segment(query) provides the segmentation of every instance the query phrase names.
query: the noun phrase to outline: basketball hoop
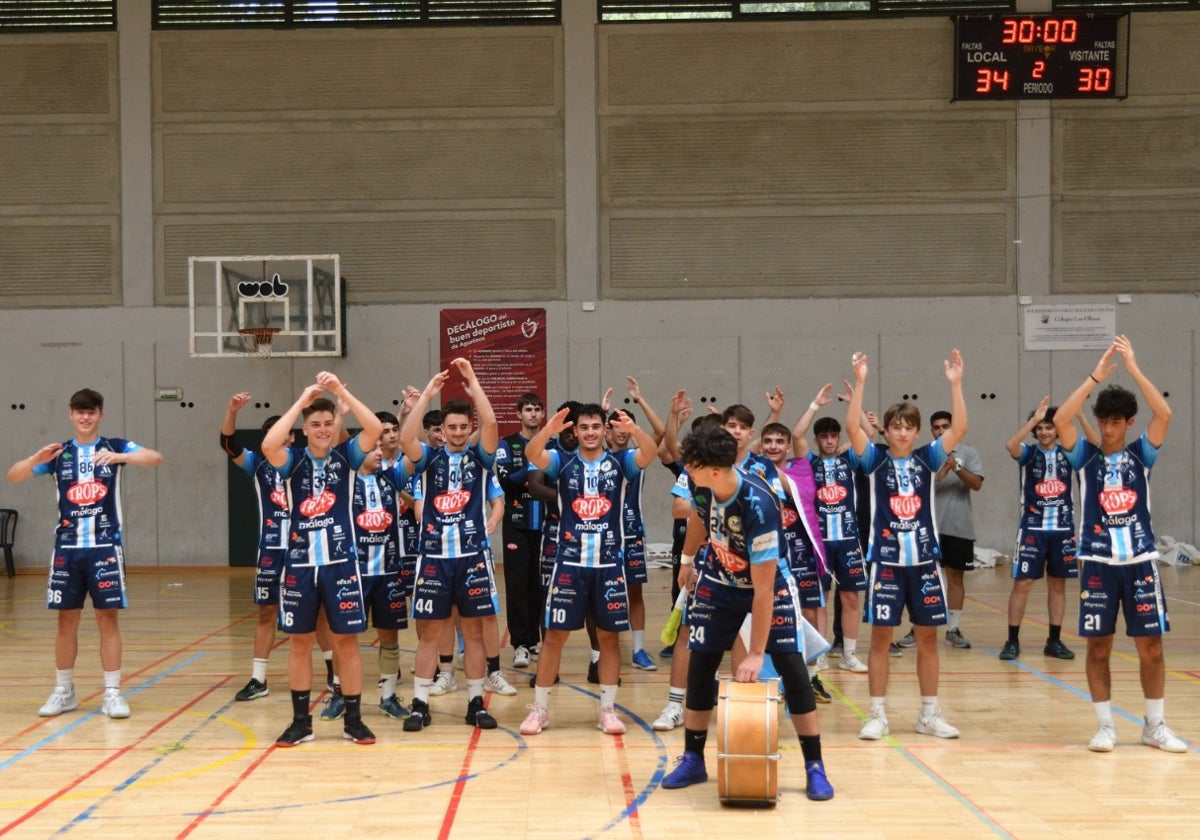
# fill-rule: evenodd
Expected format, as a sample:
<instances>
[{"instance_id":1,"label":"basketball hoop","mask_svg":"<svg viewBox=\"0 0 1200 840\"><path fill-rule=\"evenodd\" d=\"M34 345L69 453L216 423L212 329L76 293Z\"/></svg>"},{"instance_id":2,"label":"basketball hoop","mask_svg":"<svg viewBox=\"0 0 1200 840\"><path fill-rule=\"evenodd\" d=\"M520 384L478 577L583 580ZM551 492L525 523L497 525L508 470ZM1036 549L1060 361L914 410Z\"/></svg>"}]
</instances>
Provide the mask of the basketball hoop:
<instances>
[{"instance_id":1,"label":"basketball hoop","mask_svg":"<svg viewBox=\"0 0 1200 840\"><path fill-rule=\"evenodd\" d=\"M281 329L274 327L264 326L260 327L245 327L238 330L245 353L256 358L263 359L270 358L274 339Z\"/></svg>"}]
</instances>

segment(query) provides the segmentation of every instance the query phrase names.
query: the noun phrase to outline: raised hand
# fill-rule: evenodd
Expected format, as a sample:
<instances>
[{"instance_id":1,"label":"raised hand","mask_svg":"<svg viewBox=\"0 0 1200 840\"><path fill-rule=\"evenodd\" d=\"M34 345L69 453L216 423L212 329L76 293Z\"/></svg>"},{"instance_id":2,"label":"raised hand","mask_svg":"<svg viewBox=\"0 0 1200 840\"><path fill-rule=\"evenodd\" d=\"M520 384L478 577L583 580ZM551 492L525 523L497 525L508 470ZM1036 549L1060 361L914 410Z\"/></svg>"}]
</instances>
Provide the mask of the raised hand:
<instances>
[{"instance_id":1,"label":"raised hand","mask_svg":"<svg viewBox=\"0 0 1200 840\"><path fill-rule=\"evenodd\" d=\"M771 413L777 415L781 414L786 403L786 398L784 393L780 387L776 386L773 392L770 391L766 392L766 400Z\"/></svg>"},{"instance_id":2,"label":"raised hand","mask_svg":"<svg viewBox=\"0 0 1200 840\"><path fill-rule=\"evenodd\" d=\"M949 360L944 361L945 374L948 381L952 384L961 384L964 366L962 357L958 349L953 349Z\"/></svg>"},{"instance_id":3,"label":"raised hand","mask_svg":"<svg viewBox=\"0 0 1200 840\"><path fill-rule=\"evenodd\" d=\"M861 383L866 380L868 372L868 359L865 353L859 352L855 352L851 358L852 369L854 371L856 382Z\"/></svg>"},{"instance_id":4,"label":"raised hand","mask_svg":"<svg viewBox=\"0 0 1200 840\"><path fill-rule=\"evenodd\" d=\"M240 392L230 397L229 406L230 411L236 413L246 406L252 398L250 393L246 392Z\"/></svg>"}]
</instances>

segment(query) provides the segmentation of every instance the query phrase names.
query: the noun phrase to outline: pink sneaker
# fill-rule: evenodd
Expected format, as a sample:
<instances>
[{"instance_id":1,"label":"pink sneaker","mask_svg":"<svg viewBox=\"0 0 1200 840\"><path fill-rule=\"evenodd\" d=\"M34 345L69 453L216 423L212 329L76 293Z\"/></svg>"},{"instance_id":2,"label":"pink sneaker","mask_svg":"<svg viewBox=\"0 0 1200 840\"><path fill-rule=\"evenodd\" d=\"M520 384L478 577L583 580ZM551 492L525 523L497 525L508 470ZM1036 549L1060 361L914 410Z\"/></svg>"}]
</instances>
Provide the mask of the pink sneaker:
<instances>
[{"instance_id":1,"label":"pink sneaker","mask_svg":"<svg viewBox=\"0 0 1200 840\"><path fill-rule=\"evenodd\" d=\"M606 734L613 735L618 735L626 733L626 727L617 715L614 708L610 706L608 707L601 707L598 720L597 727Z\"/></svg>"},{"instance_id":2,"label":"pink sneaker","mask_svg":"<svg viewBox=\"0 0 1200 840\"><path fill-rule=\"evenodd\" d=\"M535 735L541 733L543 729L547 727L549 723L549 719L548 710L544 707L535 703L527 706L529 713L520 725L519 730L520 734L525 735Z\"/></svg>"}]
</instances>

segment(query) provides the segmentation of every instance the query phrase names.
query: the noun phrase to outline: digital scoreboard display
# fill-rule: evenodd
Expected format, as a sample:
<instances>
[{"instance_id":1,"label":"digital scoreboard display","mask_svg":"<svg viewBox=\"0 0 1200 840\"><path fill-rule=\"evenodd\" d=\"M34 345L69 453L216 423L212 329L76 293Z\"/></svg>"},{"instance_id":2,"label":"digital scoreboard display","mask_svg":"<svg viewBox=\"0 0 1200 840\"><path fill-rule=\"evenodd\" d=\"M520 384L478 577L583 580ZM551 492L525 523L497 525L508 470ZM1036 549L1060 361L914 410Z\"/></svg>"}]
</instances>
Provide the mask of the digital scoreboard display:
<instances>
[{"instance_id":1,"label":"digital scoreboard display","mask_svg":"<svg viewBox=\"0 0 1200 840\"><path fill-rule=\"evenodd\" d=\"M1128 39L1119 37L1125 15L1018 14L1004 16L962 16L955 18L955 100L1049 99L1054 98L1093 99L1113 98L1125 95L1125 81L1121 76L1125 63L1119 44L1126 44Z\"/></svg>"}]
</instances>

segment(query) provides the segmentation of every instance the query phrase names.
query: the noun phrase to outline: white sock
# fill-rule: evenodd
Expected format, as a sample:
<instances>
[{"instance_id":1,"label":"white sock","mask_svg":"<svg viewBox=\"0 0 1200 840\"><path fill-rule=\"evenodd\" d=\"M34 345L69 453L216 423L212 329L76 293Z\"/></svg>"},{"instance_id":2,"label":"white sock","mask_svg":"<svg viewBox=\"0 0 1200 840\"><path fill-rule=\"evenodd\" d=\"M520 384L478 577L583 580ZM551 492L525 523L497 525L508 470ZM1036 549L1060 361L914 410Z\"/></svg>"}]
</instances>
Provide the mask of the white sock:
<instances>
[{"instance_id":1,"label":"white sock","mask_svg":"<svg viewBox=\"0 0 1200 840\"><path fill-rule=\"evenodd\" d=\"M684 687L669 686L668 699L668 704L682 707L685 698L686 688Z\"/></svg>"},{"instance_id":2,"label":"white sock","mask_svg":"<svg viewBox=\"0 0 1200 840\"><path fill-rule=\"evenodd\" d=\"M414 699L428 703L429 693L433 683L433 679L414 676L413 683L413 692Z\"/></svg>"},{"instance_id":3,"label":"white sock","mask_svg":"<svg viewBox=\"0 0 1200 840\"><path fill-rule=\"evenodd\" d=\"M340 678L335 674L333 678L333 685L336 686L340 687Z\"/></svg>"},{"instance_id":4,"label":"white sock","mask_svg":"<svg viewBox=\"0 0 1200 840\"><path fill-rule=\"evenodd\" d=\"M398 682L398 673L394 673L387 675L382 675L380 682L380 694L381 700L385 700L395 695L396 689Z\"/></svg>"},{"instance_id":5,"label":"white sock","mask_svg":"<svg viewBox=\"0 0 1200 840\"><path fill-rule=\"evenodd\" d=\"M642 630L632 630L632 644L634 652L645 649L645 632L643 628Z\"/></svg>"},{"instance_id":6,"label":"white sock","mask_svg":"<svg viewBox=\"0 0 1200 840\"><path fill-rule=\"evenodd\" d=\"M815 665L809 664L807 666L807 670L808 676L810 680L817 675L818 671Z\"/></svg>"},{"instance_id":7,"label":"white sock","mask_svg":"<svg viewBox=\"0 0 1200 840\"><path fill-rule=\"evenodd\" d=\"M949 610L948 613L949 619L947 628L947 632L959 629L958 628L962 612L961 610Z\"/></svg>"},{"instance_id":8,"label":"white sock","mask_svg":"<svg viewBox=\"0 0 1200 840\"><path fill-rule=\"evenodd\" d=\"M268 659L253 658L252 663L252 678L262 683L266 683Z\"/></svg>"},{"instance_id":9,"label":"white sock","mask_svg":"<svg viewBox=\"0 0 1200 840\"><path fill-rule=\"evenodd\" d=\"M1166 700L1162 698L1154 700L1148 698L1145 700L1146 716L1146 721L1147 725L1153 726L1163 722L1165 713L1164 708Z\"/></svg>"},{"instance_id":10,"label":"white sock","mask_svg":"<svg viewBox=\"0 0 1200 840\"><path fill-rule=\"evenodd\" d=\"M597 663L600 658L600 651L595 649L591 649L590 654L590 663Z\"/></svg>"},{"instance_id":11,"label":"white sock","mask_svg":"<svg viewBox=\"0 0 1200 840\"><path fill-rule=\"evenodd\" d=\"M602 708L607 707L613 707L615 704L615 699L617 694L618 686L614 685L600 685L600 704Z\"/></svg>"},{"instance_id":12,"label":"white sock","mask_svg":"<svg viewBox=\"0 0 1200 840\"><path fill-rule=\"evenodd\" d=\"M928 718L932 716L936 713L938 706L938 700L936 696L921 696L921 709L920 716L923 718Z\"/></svg>"},{"instance_id":13,"label":"white sock","mask_svg":"<svg viewBox=\"0 0 1200 840\"><path fill-rule=\"evenodd\" d=\"M853 638L843 637L843 647L844 655L852 655L856 654L857 639Z\"/></svg>"},{"instance_id":14,"label":"white sock","mask_svg":"<svg viewBox=\"0 0 1200 840\"><path fill-rule=\"evenodd\" d=\"M551 691L551 687L535 686L535 704L544 708L548 708Z\"/></svg>"},{"instance_id":15,"label":"white sock","mask_svg":"<svg viewBox=\"0 0 1200 840\"><path fill-rule=\"evenodd\" d=\"M56 686L68 690L73 689L73 668L68 669L56 669Z\"/></svg>"},{"instance_id":16,"label":"white sock","mask_svg":"<svg viewBox=\"0 0 1200 840\"><path fill-rule=\"evenodd\" d=\"M872 714L875 714L886 718L885 701L885 697L871 697L870 700Z\"/></svg>"},{"instance_id":17,"label":"white sock","mask_svg":"<svg viewBox=\"0 0 1200 840\"><path fill-rule=\"evenodd\" d=\"M1099 724L1113 726L1114 722L1112 716L1112 712L1111 701L1105 701L1101 702L1092 702Z\"/></svg>"},{"instance_id":18,"label":"white sock","mask_svg":"<svg viewBox=\"0 0 1200 840\"><path fill-rule=\"evenodd\" d=\"M467 679L467 689L468 699L472 699L476 697L482 697L483 693L484 679Z\"/></svg>"},{"instance_id":19,"label":"white sock","mask_svg":"<svg viewBox=\"0 0 1200 840\"><path fill-rule=\"evenodd\" d=\"M104 671L103 675L105 690L110 691L119 692L121 680L121 669L113 671Z\"/></svg>"}]
</instances>

